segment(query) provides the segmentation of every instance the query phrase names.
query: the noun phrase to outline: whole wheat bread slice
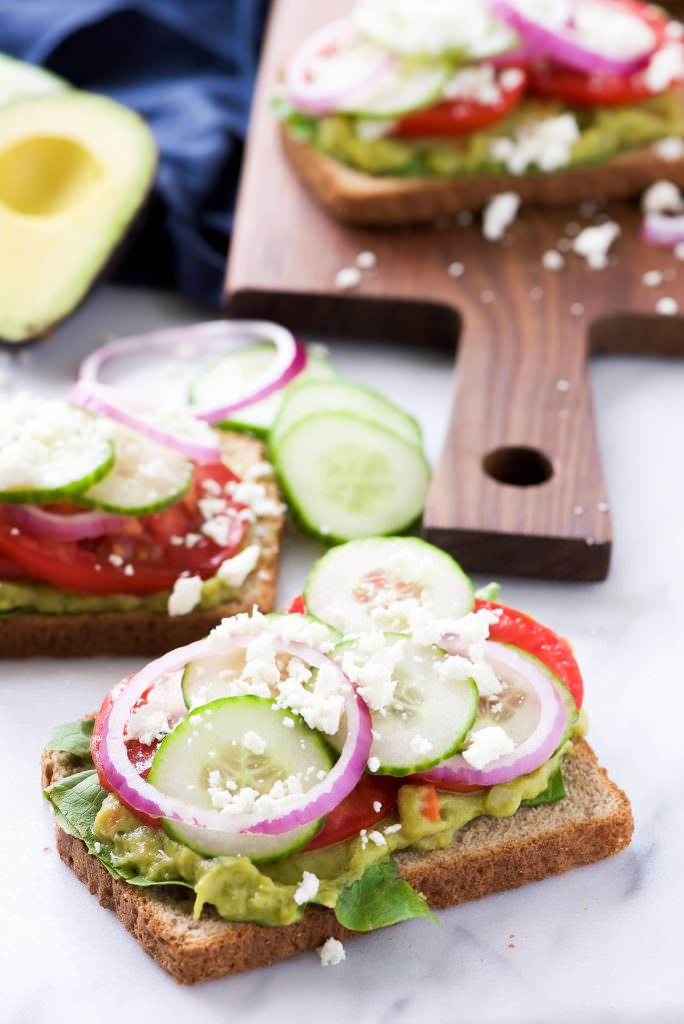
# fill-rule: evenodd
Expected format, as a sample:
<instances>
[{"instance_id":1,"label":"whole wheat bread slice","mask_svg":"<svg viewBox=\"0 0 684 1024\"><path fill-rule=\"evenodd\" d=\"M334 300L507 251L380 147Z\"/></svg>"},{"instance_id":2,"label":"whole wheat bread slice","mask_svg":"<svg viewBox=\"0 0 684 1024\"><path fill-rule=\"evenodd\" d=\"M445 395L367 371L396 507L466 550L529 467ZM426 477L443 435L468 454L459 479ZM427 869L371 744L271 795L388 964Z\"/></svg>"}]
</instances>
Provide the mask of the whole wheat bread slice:
<instances>
[{"instance_id":1,"label":"whole wheat bread slice","mask_svg":"<svg viewBox=\"0 0 684 1024\"><path fill-rule=\"evenodd\" d=\"M120 612L97 612L66 614L48 614L18 611L0 616L0 658L22 658L34 656L59 657L76 657L135 654L153 656L203 637L226 616L249 610L256 604L264 613L272 610L275 600L284 514L271 518L259 520L250 525L246 543L256 540L262 546L259 561L236 598L214 608L171 617L166 614L144 610ZM226 464L242 477L251 466L265 459L265 448L259 440L237 433L221 434L221 446ZM282 500L273 476L262 481L270 498Z\"/></svg>"},{"instance_id":2,"label":"whole wheat bread slice","mask_svg":"<svg viewBox=\"0 0 684 1024\"><path fill-rule=\"evenodd\" d=\"M630 802L598 764L592 749L581 740L563 766L568 797L558 803L520 810L510 819L479 818L458 832L450 848L426 854L404 850L395 856L401 873L435 908L443 908L557 874L614 855L628 845L634 828ZM275 963L321 945L330 935L342 940L354 935L338 923L332 910L310 907L300 922L283 928L226 922L211 910L205 910L199 922L192 919L192 898L173 888L140 889L113 878L80 840L68 835L57 826L57 848L62 859L106 908L113 910L146 952L180 983L190 984ZM84 763L69 755L45 751L42 760L43 787L84 768Z\"/></svg>"},{"instance_id":3,"label":"whole wheat bread slice","mask_svg":"<svg viewBox=\"0 0 684 1024\"><path fill-rule=\"evenodd\" d=\"M588 198L624 199L637 195L658 178L665 178L684 188L684 159L666 161L650 146L632 150L599 164L543 174L466 176L449 178L412 178L368 175L324 154L311 145L294 137L285 126L281 126L283 144L288 159L311 193L340 221L362 225L387 225L426 221L465 210L479 210L498 192L513 190L523 202L539 206L554 206L576 203Z\"/></svg>"}]
</instances>

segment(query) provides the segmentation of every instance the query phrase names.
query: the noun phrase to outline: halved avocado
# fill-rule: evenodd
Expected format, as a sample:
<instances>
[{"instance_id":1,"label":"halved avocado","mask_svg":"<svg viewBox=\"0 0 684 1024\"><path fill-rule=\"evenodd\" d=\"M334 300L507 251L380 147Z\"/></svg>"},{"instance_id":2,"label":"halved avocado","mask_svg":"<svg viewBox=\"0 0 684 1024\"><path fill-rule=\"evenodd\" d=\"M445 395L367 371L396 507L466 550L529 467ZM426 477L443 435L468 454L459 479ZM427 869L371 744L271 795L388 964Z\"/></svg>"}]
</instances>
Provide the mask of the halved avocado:
<instances>
[{"instance_id":1,"label":"halved avocado","mask_svg":"<svg viewBox=\"0 0 684 1024\"><path fill-rule=\"evenodd\" d=\"M0 109L0 339L16 343L37 337L74 310L109 261L151 188L156 166L156 146L151 132L139 115L110 99L72 89L39 98L20 100Z\"/></svg>"},{"instance_id":2,"label":"halved avocado","mask_svg":"<svg viewBox=\"0 0 684 1024\"><path fill-rule=\"evenodd\" d=\"M34 65L13 58L5 54L0 53L0 106L22 99L53 94L64 90L69 87L67 82L54 74Z\"/></svg>"}]
</instances>

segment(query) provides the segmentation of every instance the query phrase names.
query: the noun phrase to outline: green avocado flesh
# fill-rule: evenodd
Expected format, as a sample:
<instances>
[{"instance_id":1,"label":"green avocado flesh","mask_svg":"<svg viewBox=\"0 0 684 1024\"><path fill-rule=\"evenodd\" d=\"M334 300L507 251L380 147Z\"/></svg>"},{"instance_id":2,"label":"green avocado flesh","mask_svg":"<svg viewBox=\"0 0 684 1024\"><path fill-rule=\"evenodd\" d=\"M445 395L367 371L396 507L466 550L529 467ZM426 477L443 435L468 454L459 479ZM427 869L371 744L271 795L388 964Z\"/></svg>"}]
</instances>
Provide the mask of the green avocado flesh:
<instances>
[{"instance_id":1,"label":"green avocado flesh","mask_svg":"<svg viewBox=\"0 0 684 1024\"><path fill-rule=\"evenodd\" d=\"M506 166L490 156L492 143L498 138L510 138L526 123L536 123L568 112L568 108L556 101L525 99L513 113L486 130L471 133L459 139L396 139L385 137L368 140L360 136L358 118L333 116L317 119L289 111L284 118L290 132L330 156L368 174L408 177L444 177L509 173ZM569 167L577 167L607 160L623 152L671 136L684 136L684 109L678 95L667 93L639 104L614 107L598 107L572 111L577 119L580 135L572 148Z\"/></svg>"},{"instance_id":2,"label":"green avocado flesh","mask_svg":"<svg viewBox=\"0 0 684 1024\"><path fill-rule=\"evenodd\" d=\"M0 581L0 615L18 612L31 612L43 614L72 614L98 612L128 612L142 610L167 614L169 591L162 591L143 596L126 594L112 595L89 595L66 591L44 583ZM236 597L240 588L231 588L216 575L204 581L201 593L201 598L196 610L210 610Z\"/></svg>"},{"instance_id":3,"label":"green avocado flesh","mask_svg":"<svg viewBox=\"0 0 684 1024\"><path fill-rule=\"evenodd\" d=\"M150 190L156 166L156 147L150 130L133 111L107 98L67 89L16 101L0 108L0 265L0 339L17 343L37 336L73 311L108 262ZM0 104L2 97L4 63L0 62Z\"/></svg>"},{"instance_id":4,"label":"green avocado flesh","mask_svg":"<svg viewBox=\"0 0 684 1024\"><path fill-rule=\"evenodd\" d=\"M511 782L470 794L439 793L441 821L430 820L421 813L420 786L406 785L399 790L398 815L386 818L373 827L385 835L386 842L380 846L358 835L326 848L295 854L276 863L257 867L247 856L205 858L167 836L163 831L140 823L111 795L106 796L94 820L93 834L106 863L129 877L143 878L146 883L184 882L195 891L194 915L197 919L205 905L211 904L221 917L233 921L252 921L268 925L288 925L300 919L305 908L296 904L294 894L305 870L314 873L321 882L314 902L333 909L343 888L361 877L370 865L389 860L392 854L408 848L426 852L450 846L456 832L480 816L509 817L517 813L522 801L533 800L546 790L572 745L568 741L538 770ZM402 830L385 834L382 830L398 822Z\"/></svg>"}]
</instances>

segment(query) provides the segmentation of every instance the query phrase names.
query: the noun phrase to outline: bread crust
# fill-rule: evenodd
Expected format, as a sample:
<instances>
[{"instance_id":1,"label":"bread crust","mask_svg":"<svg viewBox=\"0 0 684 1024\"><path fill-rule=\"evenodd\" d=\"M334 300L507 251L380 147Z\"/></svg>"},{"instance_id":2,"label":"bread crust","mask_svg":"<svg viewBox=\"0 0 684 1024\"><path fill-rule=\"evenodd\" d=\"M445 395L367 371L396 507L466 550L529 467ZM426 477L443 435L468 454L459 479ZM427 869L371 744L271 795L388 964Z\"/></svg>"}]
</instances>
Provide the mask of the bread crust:
<instances>
[{"instance_id":1,"label":"bread crust","mask_svg":"<svg viewBox=\"0 0 684 1024\"><path fill-rule=\"evenodd\" d=\"M338 219L351 224L368 225L387 225L426 221L465 210L477 210L484 206L492 196L503 191L514 191L524 203L548 207L577 203L585 199L601 196L610 199L624 199L638 194L661 176L684 188L684 159L667 161L658 156L652 146L635 149L591 166L527 175L488 175L445 178L408 178L368 175L324 154L311 145L294 137L282 124L281 135L285 152L292 166L315 198Z\"/></svg>"},{"instance_id":2,"label":"bread crust","mask_svg":"<svg viewBox=\"0 0 684 1024\"><path fill-rule=\"evenodd\" d=\"M0 615L0 658L55 657L61 658L135 654L153 656L203 637L226 616L249 610L256 604L263 612L272 611L275 602L284 514L270 519L259 521L250 527L251 535L262 547L257 566L236 598L214 608L171 617L166 614L144 610L124 612L93 612L55 615L20 611ZM226 433L220 437L225 462L240 475L265 458L265 448L261 441L236 433ZM274 477L263 481L270 498L282 500Z\"/></svg>"},{"instance_id":3,"label":"bread crust","mask_svg":"<svg viewBox=\"0 0 684 1024\"><path fill-rule=\"evenodd\" d=\"M395 855L401 874L437 908L443 908L542 879L614 855L628 845L634 829L629 799L609 778L586 742L580 740L564 765L567 798L555 804L521 809L508 819L479 818L457 833L451 847L426 854L407 850ZM329 936L344 940L356 934L340 926L331 910L310 906L301 921L283 928L226 922L209 908L197 922L191 918L193 898L174 888L139 889L111 877L97 859L89 855L82 841L66 834L57 826L57 848L60 856L105 908L113 911L151 957L180 983L191 984L279 962L321 945ZM84 765L68 755L45 751L42 760L43 786L81 769Z\"/></svg>"}]
</instances>

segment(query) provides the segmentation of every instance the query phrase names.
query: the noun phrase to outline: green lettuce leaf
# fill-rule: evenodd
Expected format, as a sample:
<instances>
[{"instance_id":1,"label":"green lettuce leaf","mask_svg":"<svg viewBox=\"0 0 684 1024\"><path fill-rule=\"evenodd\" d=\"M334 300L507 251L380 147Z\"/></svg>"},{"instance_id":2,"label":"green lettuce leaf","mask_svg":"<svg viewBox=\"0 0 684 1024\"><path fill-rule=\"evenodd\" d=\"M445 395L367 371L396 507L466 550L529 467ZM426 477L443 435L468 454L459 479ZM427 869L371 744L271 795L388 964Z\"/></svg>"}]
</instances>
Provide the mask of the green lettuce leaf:
<instances>
[{"instance_id":1,"label":"green lettuce leaf","mask_svg":"<svg viewBox=\"0 0 684 1024\"><path fill-rule=\"evenodd\" d=\"M93 831L95 819L107 794L100 785L95 770L86 770L70 776L45 789L44 794L53 807L58 825L67 833L83 841L89 853L97 858L114 878L124 880L131 884L140 886L165 885L179 885L192 890L193 886L181 881L153 881L126 868L117 866L110 846L96 839Z\"/></svg>"},{"instance_id":2,"label":"green lettuce leaf","mask_svg":"<svg viewBox=\"0 0 684 1024\"><path fill-rule=\"evenodd\" d=\"M530 799L523 800L520 806L533 807L556 802L566 797L566 791L561 767L560 766L552 776L546 789L535 797Z\"/></svg>"},{"instance_id":3,"label":"green lettuce leaf","mask_svg":"<svg viewBox=\"0 0 684 1024\"><path fill-rule=\"evenodd\" d=\"M47 746L47 750L66 752L79 757L90 757L90 742L94 725L94 719L90 718L64 724L56 727Z\"/></svg>"},{"instance_id":4,"label":"green lettuce leaf","mask_svg":"<svg viewBox=\"0 0 684 1024\"><path fill-rule=\"evenodd\" d=\"M337 919L343 926L355 931L365 932L385 927L408 919L426 917L438 924L438 920L424 899L398 873L396 863L392 860L370 866L362 877L344 888L339 895L335 909Z\"/></svg>"}]
</instances>

